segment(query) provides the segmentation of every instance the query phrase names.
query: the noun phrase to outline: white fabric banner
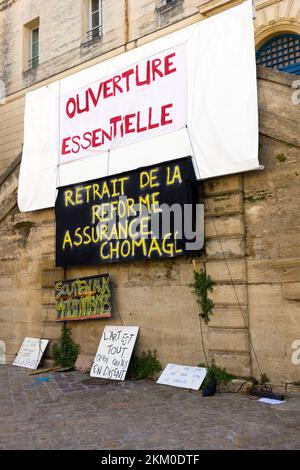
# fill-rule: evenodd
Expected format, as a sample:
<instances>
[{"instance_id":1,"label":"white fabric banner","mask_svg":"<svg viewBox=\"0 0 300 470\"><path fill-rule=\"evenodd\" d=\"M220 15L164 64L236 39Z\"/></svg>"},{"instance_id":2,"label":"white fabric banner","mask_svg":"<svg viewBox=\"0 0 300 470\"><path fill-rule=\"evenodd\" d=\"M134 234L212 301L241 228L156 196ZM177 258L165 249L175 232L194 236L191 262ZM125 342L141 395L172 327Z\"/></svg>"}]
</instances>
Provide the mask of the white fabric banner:
<instances>
[{"instance_id":1,"label":"white fabric banner","mask_svg":"<svg viewBox=\"0 0 300 470\"><path fill-rule=\"evenodd\" d=\"M63 163L94 154L99 154L111 149L154 137L158 135L180 129L187 125L186 94L186 80L185 45L180 45L138 62L109 76L60 97L59 139L60 143L60 162Z\"/></svg>"},{"instance_id":2,"label":"white fabric banner","mask_svg":"<svg viewBox=\"0 0 300 470\"><path fill-rule=\"evenodd\" d=\"M23 154L20 174L18 202L21 211L28 211L55 206L56 187L110 175L152 164L159 163L188 155L192 155L197 179L202 179L251 170L259 168L258 157L258 117L255 50L251 0L247 0L236 7L72 75L27 94L26 99ZM141 83L150 80L149 86Z\"/></svg>"}]
</instances>

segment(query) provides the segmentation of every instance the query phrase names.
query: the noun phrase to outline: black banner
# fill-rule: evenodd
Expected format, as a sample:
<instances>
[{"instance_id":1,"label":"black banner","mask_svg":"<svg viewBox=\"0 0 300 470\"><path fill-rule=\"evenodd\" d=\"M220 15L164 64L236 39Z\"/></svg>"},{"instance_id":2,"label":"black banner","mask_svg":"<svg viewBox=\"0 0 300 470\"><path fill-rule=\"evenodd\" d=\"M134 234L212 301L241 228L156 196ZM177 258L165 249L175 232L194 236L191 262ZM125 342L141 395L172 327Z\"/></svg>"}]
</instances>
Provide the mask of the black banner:
<instances>
[{"instance_id":1,"label":"black banner","mask_svg":"<svg viewBox=\"0 0 300 470\"><path fill-rule=\"evenodd\" d=\"M133 171L60 188L56 202L56 266L87 265L141 259L155 259L178 256L200 250L198 245L196 249L192 243L195 239L198 190L192 162L190 156L158 165L154 165Z\"/></svg>"}]
</instances>

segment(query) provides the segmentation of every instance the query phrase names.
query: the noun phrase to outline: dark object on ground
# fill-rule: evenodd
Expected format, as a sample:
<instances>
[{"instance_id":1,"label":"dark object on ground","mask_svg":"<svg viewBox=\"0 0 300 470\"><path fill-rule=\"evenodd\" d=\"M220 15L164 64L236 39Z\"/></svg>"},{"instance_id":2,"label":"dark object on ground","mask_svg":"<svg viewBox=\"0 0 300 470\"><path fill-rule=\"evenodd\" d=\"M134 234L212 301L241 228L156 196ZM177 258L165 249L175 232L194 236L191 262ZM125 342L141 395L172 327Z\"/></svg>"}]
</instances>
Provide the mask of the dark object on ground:
<instances>
[{"instance_id":1,"label":"dark object on ground","mask_svg":"<svg viewBox=\"0 0 300 470\"><path fill-rule=\"evenodd\" d=\"M79 383L86 385L104 385L115 384L119 383L118 381L102 379L100 378L91 378L83 380Z\"/></svg>"},{"instance_id":2,"label":"dark object on ground","mask_svg":"<svg viewBox=\"0 0 300 470\"><path fill-rule=\"evenodd\" d=\"M211 377L209 382L205 388L203 389L202 394L203 397L212 396L216 393L217 385L217 381L215 377Z\"/></svg>"},{"instance_id":3,"label":"dark object on ground","mask_svg":"<svg viewBox=\"0 0 300 470\"><path fill-rule=\"evenodd\" d=\"M255 388L254 388L250 391L250 395L252 395L260 397L273 399L282 401L285 400L285 396L283 395L277 394L270 391L266 391Z\"/></svg>"},{"instance_id":4,"label":"dark object on ground","mask_svg":"<svg viewBox=\"0 0 300 470\"><path fill-rule=\"evenodd\" d=\"M224 368L219 367L216 365L214 360L212 360L210 365L202 363L203 364L199 364L199 367L203 367L207 369L207 373L205 378L202 384L201 388L204 389L207 387L211 379L212 378L213 378L217 381L217 385L229 383L232 380L236 378L235 376L227 372L228 371Z\"/></svg>"}]
</instances>

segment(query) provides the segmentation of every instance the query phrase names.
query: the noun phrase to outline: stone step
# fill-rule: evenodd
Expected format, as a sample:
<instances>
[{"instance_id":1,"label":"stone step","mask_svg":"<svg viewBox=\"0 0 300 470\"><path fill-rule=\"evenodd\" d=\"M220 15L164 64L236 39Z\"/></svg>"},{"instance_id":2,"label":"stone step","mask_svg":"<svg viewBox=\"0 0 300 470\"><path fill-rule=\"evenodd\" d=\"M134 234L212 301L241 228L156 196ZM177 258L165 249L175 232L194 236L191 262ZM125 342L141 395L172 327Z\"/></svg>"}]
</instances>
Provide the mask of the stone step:
<instances>
[{"instance_id":1,"label":"stone step","mask_svg":"<svg viewBox=\"0 0 300 470\"><path fill-rule=\"evenodd\" d=\"M227 194L209 197L204 200L205 208L205 215L209 217L214 216L227 215L239 213L243 213L243 195L239 192L240 193Z\"/></svg>"},{"instance_id":2,"label":"stone step","mask_svg":"<svg viewBox=\"0 0 300 470\"><path fill-rule=\"evenodd\" d=\"M243 258L245 254L245 242L244 237L240 236L241 237L234 237L222 238L221 245L219 239L211 239L207 240L205 245L206 251L207 260L230 258Z\"/></svg>"},{"instance_id":3,"label":"stone step","mask_svg":"<svg viewBox=\"0 0 300 470\"><path fill-rule=\"evenodd\" d=\"M242 283L246 282L246 264L244 259L239 259L235 260L230 259L226 260L211 260L206 263L206 271L207 275L210 275L213 280L218 283L229 283L233 282Z\"/></svg>"},{"instance_id":4,"label":"stone step","mask_svg":"<svg viewBox=\"0 0 300 470\"><path fill-rule=\"evenodd\" d=\"M213 310L213 314L210 316L210 320L208 324L209 327L226 328L245 328L246 325L248 325L248 309L246 305L241 307L237 306L221 306L217 305Z\"/></svg>"},{"instance_id":5,"label":"stone step","mask_svg":"<svg viewBox=\"0 0 300 470\"><path fill-rule=\"evenodd\" d=\"M213 292L209 293L209 296L217 307L219 305L225 306L230 305L241 305L245 306L248 304L247 291L247 286L244 284L238 284L218 284L214 286Z\"/></svg>"},{"instance_id":6,"label":"stone step","mask_svg":"<svg viewBox=\"0 0 300 470\"><path fill-rule=\"evenodd\" d=\"M244 236L245 232L245 228L244 217L242 214L237 214L233 215L214 217L209 217L205 219L205 239L207 240L217 238L221 240L224 238L240 236Z\"/></svg>"},{"instance_id":7,"label":"stone step","mask_svg":"<svg viewBox=\"0 0 300 470\"><path fill-rule=\"evenodd\" d=\"M242 191L242 179L241 175L231 175L223 177L215 178L213 180L209 180L204 186L204 193L205 197L215 195L219 195L231 193L238 192Z\"/></svg>"},{"instance_id":8,"label":"stone step","mask_svg":"<svg viewBox=\"0 0 300 470\"><path fill-rule=\"evenodd\" d=\"M246 328L226 328L210 327L208 330L208 339L210 351L230 353L249 353L249 343L248 332Z\"/></svg>"}]
</instances>

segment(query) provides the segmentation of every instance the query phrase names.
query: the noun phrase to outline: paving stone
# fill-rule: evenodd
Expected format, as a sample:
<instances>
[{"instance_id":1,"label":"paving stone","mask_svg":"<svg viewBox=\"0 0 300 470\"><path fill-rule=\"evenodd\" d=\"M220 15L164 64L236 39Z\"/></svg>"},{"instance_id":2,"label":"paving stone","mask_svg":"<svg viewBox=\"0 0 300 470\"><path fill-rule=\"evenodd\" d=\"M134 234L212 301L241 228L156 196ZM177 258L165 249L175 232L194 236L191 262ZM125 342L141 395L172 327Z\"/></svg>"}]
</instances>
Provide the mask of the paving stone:
<instances>
[{"instance_id":1,"label":"paving stone","mask_svg":"<svg viewBox=\"0 0 300 470\"><path fill-rule=\"evenodd\" d=\"M298 449L300 444L300 396L291 396L284 405L272 406L260 403L253 397L232 393L219 393L212 397L203 398L201 392L162 386L150 381L136 381L114 382L110 384L92 385L85 381L88 376L77 371L43 374L49 381L37 383L34 376L29 376L27 370L7 365L0 365L0 450L14 449L116 449L120 450L135 449L178 449L182 450L221 449Z\"/></svg>"}]
</instances>

